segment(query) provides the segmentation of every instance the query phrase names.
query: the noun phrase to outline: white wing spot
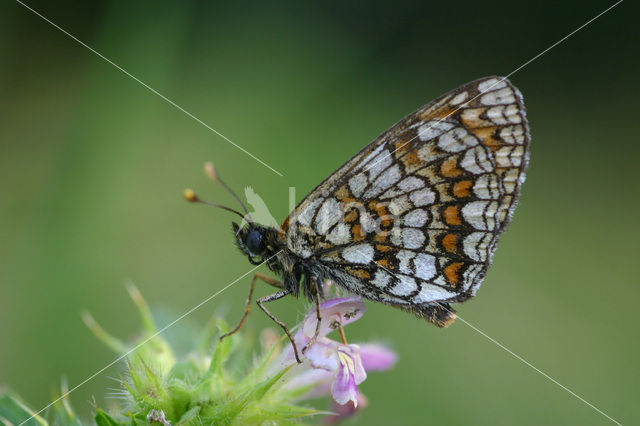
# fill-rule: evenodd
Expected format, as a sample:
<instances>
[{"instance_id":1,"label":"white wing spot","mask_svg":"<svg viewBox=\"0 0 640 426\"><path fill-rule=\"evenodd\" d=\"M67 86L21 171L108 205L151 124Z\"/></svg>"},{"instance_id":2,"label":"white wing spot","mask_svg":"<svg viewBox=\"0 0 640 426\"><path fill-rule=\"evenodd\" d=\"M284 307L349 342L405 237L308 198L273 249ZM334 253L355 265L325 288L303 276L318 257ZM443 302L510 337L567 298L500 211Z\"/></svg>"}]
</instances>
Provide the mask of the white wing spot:
<instances>
[{"instance_id":1,"label":"white wing spot","mask_svg":"<svg viewBox=\"0 0 640 426\"><path fill-rule=\"evenodd\" d=\"M370 281L373 284L377 287L381 289L383 289L389 282L391 278L391 276L386 272L382 270L377 270L375 274L374 279Z\"/></svg>"},{"instance_id":2,"label":"white wing spot","mask_svg":"<svg viewBox=\"0 0 640 426\"><path fill-rule=\"evenodd\" d=\"M390 291L393 294L399 296L406 296L412 293L418 289L416 282L413 278L407 276L397 275L398 280L394 286Z\"/></svg>"},{"instance_id":3,"label":"white wing spot","mask_svg":"<svg viewBox=\"0 0 640 426\"><path fill-rule=\"evenodd\" d=\"M366 169L369 173L369 178L371 182L384 170L391 165L392 161L391 154L385 150L375 158L371 161L371 165Z\"/></svg>"},{"instance_id":4,"label":"white wing spot","mask_svg":"<svg viewBox=\"0 0 640 426\"><path fill-rule=\"evenodd\" d=\"M417 133L421 141L427 141L432 139L438 136L454 127L454 124L442 121L434 120L426 123L418 128L418 132Z\"/></svg>"},{"instance_id":5,"label":"white wing spot","mask_svg":"<svg viewBox=\"0 0 640 426\"><path fill-rule=\"evenodd\" d=\"M356 170L363 167L365 165L383 149L384 149L385 146L386 145L382 144L379 146L360 161L360 163L356 168Z\"/></svg>"},{"instance_id":6,"label":"white wing spot","mask_svg":"<svg viewBox=\"0 0 640 426\"><path fill-rule=\"evenodd\" d=\"M497 176L494 174L486 174L480 176L475 182L473 187L473 191L476 196L481 199L496 199L501 195L500 187L500 183Z\"/></svg>"},{"instance_id":7,"label":"white wing spot","mask_svg":"<svg viewBox=\"0 0 640 426\"><path fill-rule=\"evenodd\" d=\"M403 221L404 225L412 227L420 228L420 227L424 226L428 219L428 215L426 211L422 209L415 209L404 216L404 220Z\"/></svg>"},{"instance_id":8,"label":"white wing spot","mask_svg":"<svg viewBox=\"0 0 640 426\"><path fill-rule=\"evenodd\" d=\"M493 170L493 165L490 160L484 147L480 146L476 146L476 147L467 151L463 157L460 163L461 167L472 173L477 174L487 172Z\"/></svg>"},{"instance_id":9,"label":"white wing spot","mask_svg":"<svg viewBox=\"0 0 640 426\"><path fill-rule=\"evenodd\" d=\"M351 240L350 227L345 223L340 223L327 235L327 239L332 243L336 245L348 244Z\"/></svg>"},{"instance_id":10,"label":"white wing spot","mask_svg":"<svg viewBox=\"0 0 640 426\"><path fill-rule=\"evenodd\" d=\"M410 198L413 203L416 207L424 206L430 204L432 204L435 200L435 194L430 188L426 188L421 190L410 193Z\"/></svg>"},{"instance_id":11,"label":"white wing spot","mask_svg":"<svg viewBox=\"0 0 640 426\"><path fill-rule=\"evenodd\" d=\"M506 107L505 116L509 121L511 123L521 123L522 119L519 112L520 112L518 106L514 104L512 104Z\"/></svg>"},{"instance_id":12,"label":"white wing spot","mask_svg":"<svg viewBox=\"0 0 640 426\"><path fill-rule=\"evenodd\" d=\"M524 144L524 130L522 125L515 125L506 127L500 130L500 136L506 143L511 144Z\"/></svg>"},{"instance_id":13,"label":"white wing spot","mask_svg":"<svg viewBox=\"0 0 640 426\"><path fill-rule=\"evenodd\" d=\"M414 260L415 274L417 277L426 280L433 278L436 274L436 259L434 256L422 253L420 253Z\"/></svg>"},{"instance_id":14,"label":"white wing spot","mask_svg":"<svg viewBox=\"0 0 640 426\"><path fill-rule=\"evenodd\" d=\"M499 204L495 201L475 201L467 204L462 208L462 214L464 219L475 228L481 230L493 230L496 224L495 219L495 215Z\"/></svg>"},{"instance_id":15,"label":"white wing spot","mask_svg":"<svg viewBox=\"0 0 640 426\"><path fill-rule=\"evenodd\" d=\"M472 290L474 295L480 284L481 283L475 283L476 280L476 278L483 268L483 265L470 265L468 269L463 273L464 281L464 286L462 290L467 291L474 283L476 284L475 288Z\"/></svg>"},{"instance_id":16,"label":"white wing spot","mask_svg":"<svg viewBox=\"0 0 640 426\"><path fill-rule=\"evenodd\" d=\"M392 200L389 204L388 208L390 213L397 216L401 214L412 207L406 195L401 196L396 198Z\"/></svg>"},{"instance_id":17,"label":"white wing spot","mask_svg":"<svg viewBox=\"0 0 640 426\"><path fill-rule=\"evenodd\" d=\"M375 231L376 227L376 222L372 217L367 211L363 211L360 213L360 217L359 221L361 226L361 230L366 234Z\"/></svg>"},{"instance_id":18,"label":"white wing spot","mask_svg":"<svg viewBox=\"0 0 640 426\"><path fill-rule=\"evenodd\" d=\"M334 225L339 221L342 216L342 204L333 198L328 198L323 204L316 215L315 224L315 229L318 234L323 235Z\"/></svg>"},{"instance_id":19,"label":"white wing spot","mask_svg":"<svg viewBox=\"0 0 640 426\"><path fill-rule=\"evenodd\" d=\"M509 185L513 186L518 180L522 178L518 169L513 168L513 169L506 170L508 171L503 175L503 183L505 187L505 191L510 194L513 190L513 187L510 188Z\"/></svg>"},{"instance_id":20,"label":"white wing spot","mask_svg":"<svg viewBox=\"0 0 640 426\"><path fill-rule=\"evenodd\" d=\"M479 262L483 262L486 260L486 256L488 249L488 245L491 243L492 235L487 233L481 232L474 232L465 237L463 241L463 247L464 253L472 259Z\"/></svg>"},{"instance_id":21,"label":"white wing spot","mask_svg":"<svg viewBox=\"0 0 640 426\"><path fill-rule=\"evenodd\" d=\"M500 89L506 87L506 82L503 80L494 79L490 79L480 83L478 86L478 90L482 93L484 93L491 90L495 90Z\"/></svg>"},{"instance_id":22,"label":"white wing spot","mask_svg":"<svg viewBox=\"0 0 640 426\"><path fill-rule=\"evenodd\" d=\"M349 181L349 186L352 192L355 197L360 197L366 186L368 182L365 174L362 172L352 177Z\"/></svg>"},{"instance_id":23,"label":"white wing spot","mask_svg":"<svg viewBox=\"0 0 640 426\"><path fill-rule=\"evenodd\" d=\"M345 248L342 252L342 257L347 261L351 263L368 264L373 260L374 253L374 249L371 245L367 244L361 244Z\"/></svg>"},{"instance_id":24,"label":"white wing spot","mask_svg":"<svg viewBox=\"0 0 640 426\"><path fill-rule=\"evenodd\" d=\"M316 210L319 205L323 200L323 198L320 198L313 201L308 205L304 209L296 218L296 221L303 225L308 227L314 215Z\"/></svg>"},{"instance_id":25,"label":"white wing spot","mask_svg":"<svg viewBox=\"0 0 640 426\"><path fill-rule=\"evenodd\" d=\"M499 125L503 125L508 124L508 122L504 114L505 106L497 106L491 108L487 110L486 114L489 119L494 123Z\"/></svg>"},{"instance_id":26,"label":"white wing spot","mask_svg":"<svg viewBox=\"0 0 640 426\"><path fill-rule=\"evenodd\" d=\"M424 182L420 179L414 176L410 176L402 180L398 185L398 186L402 191L407 192L415 190L423 187L424 186Z\"/></svg>"},{"instance_id":27,"label":"white wing spot","mask_svg":"<svg viewBox=\"0 0 640 426\"><path fill-rule=\"evenodd\" d=\"M487 105L510 104L516 101L513 91L509 88L504 88L494 92L490 92L482 96L480 100L483 105Z\"/></svg>"},{"instance_id":28,"label":"white wing spot","mask_svg":"<svg viewBox=\"0 0 640 426\"><path fill-rule=\"evenodd\" d=\"M413 273L410 262L412 258L416 256L415 252L404 250L400 250L396 255L396 257L399 261L399 271L404 274L412 275Z\"/></svg>"},{"instance_id":29,"label":"white wing spot","mask_svg":"<svg viewBox=\"0 0 640 426\"><path fill-rule=\"evenodd\" d=\"M423 232L417 229L413 228L405 228L401 230L402 234L402 242L404 247L411 249L416 249L421 248L425 240L425 236Z\"/></svg>"},{"instance_id":30,"label":"white wing spot","mask_svg":"<svg viewBox=\"0 0 640 426\"><path fill-rule=\"evenodd\" d=\"M461 93L460 93L453 98L450 102L451 104L456 105L457 105L463 102L467 99L468 95L468 93L469 92L465 91Z\"/></svg>"},{"instance_id":31,"label":"white wing spot","mask_svg":"<svg viewBox=\"0 0 640 426\"><path fill-rule=\"evenodd\" d=\"M401 177L401 173L398 165L397 164L387 169L383 174L379 176L369 190L365 193L364 198L369 199L373 198L377 196L382 192L397 182Z\"/></svg>"},{"instance_id":32,"label":"white wing spot","mask_svg":"<svg viewBox=\"0 0 640 426\"><path fill-rule=\"evenodd\" d=\"M441 135L438 139L438 147L447 152L459 152L469 147L477 144L478 140L474 137L468 134L466 130L463 128L458 127Z\"/></svg>"},{"instance_id":33,"label":"white wing spot","mask_svg":"<svg viewBox=\"0 0 640 426\"><path fill-rule=\"evenodd\" d=\"M426 283L422 283L420 292L413 298L413 302L419 304L436 301L446 300L452 297L456 296L456 293L450 292L445 290L440 287Z\"/></svg>"}]
</instances>

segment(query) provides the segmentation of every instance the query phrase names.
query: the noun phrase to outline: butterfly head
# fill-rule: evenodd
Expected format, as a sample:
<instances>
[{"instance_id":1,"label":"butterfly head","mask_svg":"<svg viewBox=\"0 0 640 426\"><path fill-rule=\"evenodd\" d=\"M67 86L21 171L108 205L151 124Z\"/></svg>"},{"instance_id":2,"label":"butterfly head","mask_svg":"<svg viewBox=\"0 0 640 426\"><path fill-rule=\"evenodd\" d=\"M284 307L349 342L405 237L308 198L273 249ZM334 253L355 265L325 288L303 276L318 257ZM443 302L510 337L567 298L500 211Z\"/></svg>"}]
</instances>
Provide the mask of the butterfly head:
<instances>
[{"instance_id":1,"label":"butterfly head","mask_svg":"<svg viewBox=\"0 0 640 426\"><path fill-rule=\"evenodd\" d=\"M234 233L236 237L236 243L239 248L248 258L251 263L255 265L263 263L267 258L272 257L276 250L276 230L253 223L248 223L242 227L234 222L232 224Z\"/></svg>"}]
</instances>

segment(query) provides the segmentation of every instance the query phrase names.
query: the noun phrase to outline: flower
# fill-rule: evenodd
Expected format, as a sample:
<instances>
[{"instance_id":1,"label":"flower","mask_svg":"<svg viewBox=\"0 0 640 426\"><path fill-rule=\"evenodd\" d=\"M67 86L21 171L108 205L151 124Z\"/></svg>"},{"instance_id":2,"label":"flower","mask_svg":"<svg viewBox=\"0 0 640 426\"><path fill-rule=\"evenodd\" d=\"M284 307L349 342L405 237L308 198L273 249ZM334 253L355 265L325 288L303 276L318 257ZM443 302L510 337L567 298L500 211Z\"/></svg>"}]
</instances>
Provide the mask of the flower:
<instances>
[{"instance_id":1,"label":"flower","mask_svg":"<svg viewBox=\"0 0 640 426\"><path fill-rule=\"evenodd\" d=\"M256 424L287 424L314 416L331 414L324 419L327 424L333 424L353 415L369 404L366 398L357 388L367 377L367 371L387 370L396 362L396 354L377 344L347 344L342 338L339 343L326 337L331 331L358 319L364 314L364 305L359 298L332 299L320 305L322 317L318 339L311 343L317 323L315 309L305 319L294 339L300 348L310 344L304 355L304 364L297 365L291 344L281 353L285 337L270 329L261 332L262 353L253 359L251 340L239 333L221 341L216 336L225 335L230 329L222 319L216 318L204 330L187 355L177 357L173 345L156 328L149 308L137 289L131 285L128 290L140 312L145 332L129 345L103 330L89 314L84 315L85 322L98 338L123 357L132 355L127 361L127 372L121 383L122 387L110 395L118 400L109 413L95 405L94 423L101 425L126 426L132 424L133 419L164 426L182 424L218 424L233 425ZM77 418L67 397L70 392L64 380L61 389L62 397L56 400L49 415L51 423L28 408L12 393L0 390L0 419L6 412L22 421L34 418L44 426L51 424L85 424L89 422ZM304 400L325 395L333 395L331 413L308 407Z\"/></svg>"},{"instance_id":2,"label":"flower","mask_svg":"<svg viewBox=\"0 0 640 426\"><path fill-rule=\"evenodd\" d=\"M321 321L317 338L303 354L303 364L295 376L291 377L285 386L289 389L301 388L305 386L315 385L305 396L318 396L331 394L334 405L333 411L339 415L329 420L333 421L352 415L367 404L366 398L358 392L358 387L367 377L366 371L380 371L389 369L395 364L397 357L392 351L378 344L350 344L340 341L335 341L327 337L330 332L353 322L362 317L366 307L359 297L334 299L325 302L320 306ZM299 351L311 342L316 329L317 321L315 309L306 316L294 339ZM293 349L290 345L283 355L282 362L286 364L295 361Z\"/></svg>"}]
</instances>

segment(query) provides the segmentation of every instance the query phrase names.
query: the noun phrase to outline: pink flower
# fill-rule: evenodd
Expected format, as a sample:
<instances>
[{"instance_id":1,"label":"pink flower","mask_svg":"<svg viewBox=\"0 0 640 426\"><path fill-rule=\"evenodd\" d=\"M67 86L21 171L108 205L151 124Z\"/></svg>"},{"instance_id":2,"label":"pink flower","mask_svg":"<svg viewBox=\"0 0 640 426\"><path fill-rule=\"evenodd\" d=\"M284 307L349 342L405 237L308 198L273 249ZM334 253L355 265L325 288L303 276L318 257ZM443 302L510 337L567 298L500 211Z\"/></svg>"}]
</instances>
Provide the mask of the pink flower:
<instances>
[{"instance_id":1,"label":"pink flower","mask_svg":"<svg viewBox=\"0 0 640 426\"><path fill-rule=\"evenodd\" d=\"M366 398L358 392L358 387L367 377L366 370L373 371L387 370L395 364L397 356L392 351L380 345L374 344L347 344L327 338L328 334L340 325L344 326L357 320L364 314L365 306L359 297L332 299L321 304L321 315L322 319L317 339L303 354L304 364L295 376L290 378L286 386L292 389L315 385L307 396L319 396L331 393L338 418L332 416L331 421L352 415L366 404ZM294 338L299 351L310 342L315 332L317 321L315 310L307 315ZM295 361L293 349L290 345L283 355L283 363L291 363Z\"/></svg>"}]
</instances>

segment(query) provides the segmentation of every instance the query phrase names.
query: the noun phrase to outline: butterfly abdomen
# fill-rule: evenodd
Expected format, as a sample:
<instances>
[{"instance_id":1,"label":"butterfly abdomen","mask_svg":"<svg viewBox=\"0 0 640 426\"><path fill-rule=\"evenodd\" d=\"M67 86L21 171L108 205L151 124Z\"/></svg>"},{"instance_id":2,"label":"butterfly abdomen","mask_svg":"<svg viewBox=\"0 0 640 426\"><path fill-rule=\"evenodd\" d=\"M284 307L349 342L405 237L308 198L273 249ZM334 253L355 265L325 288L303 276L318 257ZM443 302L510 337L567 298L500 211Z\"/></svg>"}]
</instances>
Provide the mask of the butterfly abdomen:
<instances>
[{"instance_id":1,"label":"butterfly abdomen","mask_svg":"<svg viewBox=\"0 0 640 426\"><path fill-rule=\"evenodd\" d=\"M456 313L454 309L450 307L450 305L446 303L438 303L440 304L432 305L420 306L418 311L414 310L412 312L425 319L431 323L441 328L446 328L454 322L456 317Z\"/></svg>"}]
</instances>

